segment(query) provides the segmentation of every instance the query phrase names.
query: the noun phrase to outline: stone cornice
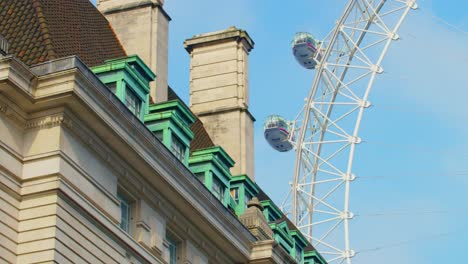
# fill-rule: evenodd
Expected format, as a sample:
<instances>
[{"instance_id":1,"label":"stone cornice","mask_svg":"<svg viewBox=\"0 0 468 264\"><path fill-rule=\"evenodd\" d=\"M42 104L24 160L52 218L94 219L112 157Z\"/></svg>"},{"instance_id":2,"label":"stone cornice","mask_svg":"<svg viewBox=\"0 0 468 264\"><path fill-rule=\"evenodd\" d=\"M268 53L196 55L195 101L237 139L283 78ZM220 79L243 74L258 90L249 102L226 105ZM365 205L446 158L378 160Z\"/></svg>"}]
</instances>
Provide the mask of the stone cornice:
<instances>
[{"instance_id":1,"label":"stone cornice","mask_svg":"<svg viewBox=\"0 0 468 264\"><path fill-rule=\"evenodd\" d=\"M64 112L37 118L30 120L27 121L24 126L25 129L32 129L37 128L41 129L44 128L48 128L58 126L63 124L67 126L67 127L71 127L72 123L70 119L66 118Z\"/></svg>"},{"instance_id":2,"label":"stone cornice","mask_svg":"<svg viewBox=\"0 0 468 264\"><path fill-rule=\"evenodd\" d=\"M9 119L10 120L17 126L21 128L24 128L26 124L26 119L22 116L16 111L15 112L14 108L7 104L0 101L0 115L2 115Z\"/></svg>"},{"instance_id":3,"label":"stone cornice","mask_svg":"<svg viewBox=\"0 0 468 264\"><path fill-rule=\"evenodd\" d=\"M42 80L38 85L38 91L43 83L54 93L44 93L38 101L35 97L35 89L30 93L24 93L29 87L19 87L12 85L7 96L13 103L22 107L30 114L22 127L30 129L59 126L72 131L116 171L119 177L132 184L154 203L162 203L156 206L161 209L168 208L164 213L171 219L177 219L177 224L196 241L200 241L196 236L203 237L206 245L216 248L231 262L245 262L250 254L250 246L256 239L230 211L221 204L203 185L151 132L137 117L133 115L117 97L76 57L67 57L30 67L32 72L23 73L27 76L37 76ZM0 67L8 68L13 66L0 59ZM11 113L8 107L3 107L2 114ZM186 217L188 212L194 213L194 218ZM29 85L35 81L34 79L23 85ZM57 79L57 87L52 86ZM105 144L100 138L106 138ZM8 81L10 76L3 77ZM0 70L0 76L5 73ZM49 109L56 109L52 113Z\"/></svg>"},{"instance_id":4,"label":"stone cornice","mask_svg":"<svg viewBox=\"0 0 468 264\"><path fill-rule=\"evenodd\" d=\"M97 6L101 13L105 15L109 14L116 13L131 9L135 9L144 7L149 6L158 8L169 22L171 18L168 14L163 7L164 1L158 0L130 0L132 1L126 0L112 0L116 3L107 3L113 1L103 1Z\"/></svg>"},{"instance_id":5,"label":"stone cornice","mask_svg":"<svg viewBox=\"0 0 468 264\"><path fill-rule=\"evenodd\" d=\"M232 40L234 40L238 42L242 42L245 48L246 52L250 52L254 47L254 43L247 32L245 30L234 28L236 27L230 27L229 29L223 30L202 34L196 35L191 38L184 41L184 47L190 54L195 47L200 46L211 45Z\"/></svg>"},{"instance_id":6,"label":"stone cornice","mask_svg":"<svg viewBox=\"0 0 468 264\"><path fill-rule=\"evenodd\" d=\"M21 89L25 93L31 95L32 91L35 86L37 82L36 77L29 69L25 64L15 57L9 56L0 59L0 83L5 82L9 83ZM2 86L0 84L0 91L2 90Z\"/></svg>"},{"instance_id":7,"label":"stone cornice","mask_svg":"<svg viewBox=\"0 0 468 264\"><path fill-rule=\"evenodd\" d=\"M218 114L226 113L236 111L244 112L250 117L253 122L257 121L256 120L252 114L250 112L247 107L243 106L236 106L232 107L228 107L213 109L215 110L201 111L200 111L195 114L199 117L207 116L211 115Z\"/></svg>"}]
</instances>

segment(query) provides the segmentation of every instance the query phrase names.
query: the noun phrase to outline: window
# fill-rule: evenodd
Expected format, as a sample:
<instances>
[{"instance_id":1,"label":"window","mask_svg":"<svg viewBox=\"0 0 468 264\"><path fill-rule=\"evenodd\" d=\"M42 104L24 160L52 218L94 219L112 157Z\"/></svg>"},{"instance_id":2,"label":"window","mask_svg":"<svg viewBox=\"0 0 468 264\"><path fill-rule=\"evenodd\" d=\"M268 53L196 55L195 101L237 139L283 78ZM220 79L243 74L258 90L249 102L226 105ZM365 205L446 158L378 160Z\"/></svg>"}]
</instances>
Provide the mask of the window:
<instances>
[{"instance_id":1,"label":"window","mask_svg":"<svg viewBox=\"0 0 468 264\"><path fill-rule=\"evenodd\" d=\"M131 216L132 212L131 203L129 199L120 193L118 193L117 196L120 202L121 219L120 226L125 232L130 233L131 220Z\"/></svg>"},{"instance_id":2,"label":"window","mask_svg":"<svg viewBox=\"0 0 468 264\"><path fill-rule=\"evenodd\" d=\"M239 204L239 188L234 188L230 190L231 195L234 200L237 203L235 204Z\"/></svg>"},{"instance_id":3,"label":"window","mask_svg":"<svg viewBox=\"0 0 468 264\"><path fill-rule=\"evenodd\" d=\"M199 173L195 173L195 176L203 183L205 183L205 173L203 172L197 172Z\"/></svg>"},{"instance_id":4,"label":"window","mask_svg":"<svg viewBox=\"0 0 468 264\"><path fill-rule=\"evenodd\" d=\"M153 133L159 141L163 142L163 131L161 130L159 131L153 132Z\"/></svg>"},{"instance_id":5,"label":"window","mask_svg":"<svg viewBox=\"0 0 468 264\"><path fill-rule=\"evenodd\" d=\"M117 88L117 83L115 82L110 83L106 84L109 89L110 89L112 93L116 94Z\"/></svg>"},{"instance_id":6,"label":"window","mask_svg":"<svg viewBox=\"0 0 468 264\"><path fill-rule=\"evenodd\" d=\"M221 182L217 179L213 177L212 190L213 194L218 198L221 202L224 195L224 187Z\"/></svg>"},{"instance_id":7,"label":"window","mask_svg":"<svg viewBox=\"0 0 468 264\"><path fill-rule=\"evenodd\" d=\"M170 237L166 237L167 243L168 241L169 259L169 264L176 264L177 262L178 252L177 248L178 242Z\"/></svg>"},{"instance_id":8,"label":"window","mask_svg":"<svg viewBox=\"0 0 468 264\"><path fill-rule=\"evenodd\" d=\"M172 140L171 149L172 152L179 160L184 161L185 157L185 152L186 148L185 146L177 137L173 136Z\"/></svg>"},{"instance_id":9,"label":"window","mask_svg":"<svg viewBox=\"0 0 468 264\"><path fill-rule=\"evenodd\" d=\"M141 101L133 91L127 88L125 96L125 104L129 110L137 116L140 116L142 102Z\"/></svg>"},{"instance_id":10,"label":"window","mask_svg":"<svg viewBox=\"0 0 468 264\"><path fill-rule=\"evenodd\" d=\"M297 262L298 263L302 263L303 253L302 255L302 250L297 244L295 247L295 258Z\"/></svg>"},{"instance_id":11,"label":"window","mask_svg":"<svg viewBox=\"0 0 468 264\"><path fill-rule=\"evenodd\" d=\"M244 203L244 208L247 208L247 205L250 200L251 202L252 196L246 192L245 194Z\"/></svg>"}]
</instances>

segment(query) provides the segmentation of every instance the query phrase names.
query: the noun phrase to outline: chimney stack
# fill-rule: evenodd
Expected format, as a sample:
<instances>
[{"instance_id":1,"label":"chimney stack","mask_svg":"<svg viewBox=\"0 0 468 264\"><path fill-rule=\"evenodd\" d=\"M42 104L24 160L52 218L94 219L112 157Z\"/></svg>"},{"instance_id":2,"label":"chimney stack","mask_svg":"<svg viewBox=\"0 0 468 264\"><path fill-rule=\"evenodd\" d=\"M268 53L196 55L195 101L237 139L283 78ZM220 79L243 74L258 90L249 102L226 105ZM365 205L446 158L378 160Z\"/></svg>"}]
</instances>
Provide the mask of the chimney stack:
<instances>
[{"instance_id":1,"label":"chimney stack","mask_svg":"<svg viewBox=\"0 0 468 264\"><path fill-rule=\"evenodd\" d=\"M254 169L253 124L255 120L249 110L248 60L249 52L254 48L254 43L246 31L231 27L225 30L197 35L185 41L185 48L191 56L190 71L190 108L201 120L210 136L216 145L221 145L235 161L235 166L231 169L232 175L239 175L246 174L254 181Z\"/></svg>"},{"instance_id":2,"label":"chimney stack","mask_svg":"<svg viewBox=\"0 0 468 264\"><path fill-rule=\"evenodd\" d=\"M168 34L170 17L163 8L164 0L97 0L97 6L101 13L107 18L122 44L128 55L136 54L149 66L152 71L156 73L156 81L151 84L151 88L150 95L154 102L162 102L167 101L168 79Z\"/></svg>"}]
</instances>

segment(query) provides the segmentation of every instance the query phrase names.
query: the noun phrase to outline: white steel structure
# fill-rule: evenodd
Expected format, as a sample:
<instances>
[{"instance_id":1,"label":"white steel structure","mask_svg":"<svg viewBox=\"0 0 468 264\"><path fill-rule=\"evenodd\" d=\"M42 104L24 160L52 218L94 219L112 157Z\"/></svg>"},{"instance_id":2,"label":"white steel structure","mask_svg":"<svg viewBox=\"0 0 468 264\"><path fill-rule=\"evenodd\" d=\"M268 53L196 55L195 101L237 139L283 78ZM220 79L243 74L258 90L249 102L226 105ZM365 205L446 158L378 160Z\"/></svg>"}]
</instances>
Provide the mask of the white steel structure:
<instances>
[{"instance_id":1,"label":"white steel structure","mask_svg":"<svg viewBox=\"0 0 468 264\"><path fill-rule=\"evenodd\" d=\"M296 150L295 172L290 191L283 205L283 209L295 224L325 258L330 263L351 263L351 258L357 253L350 247L349 224L353 216L350 206L350 196L351 184L356 178L353 172L353 162L356 146L360 143L359 128L364 110L371 106L368 97L376 76L384 71L381 64L391 42L398 39L397 31L410 10L417 8L415 0L350 0L342 16L337 22L336 27L320 44L320 51L316 55L317 65L315 78L304 108L292 124L291 139L295 138L293 143Z\"/></svg>"}]
</instances>

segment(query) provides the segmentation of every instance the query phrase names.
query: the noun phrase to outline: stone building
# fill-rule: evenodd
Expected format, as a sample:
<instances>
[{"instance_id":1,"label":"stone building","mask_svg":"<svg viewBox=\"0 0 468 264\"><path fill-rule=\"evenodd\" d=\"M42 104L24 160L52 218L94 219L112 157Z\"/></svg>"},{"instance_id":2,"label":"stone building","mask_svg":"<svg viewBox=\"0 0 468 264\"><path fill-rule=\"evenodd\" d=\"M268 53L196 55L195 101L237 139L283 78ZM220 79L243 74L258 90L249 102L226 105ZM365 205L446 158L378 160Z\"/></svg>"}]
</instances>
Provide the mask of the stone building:
<instances>
[{"instance_id":1,"label":"stone building","mask_svg":"<svg viewBox=\"0 0 468 264\"><path fill-rule=\"evenodd\" d=\"M255 182L253 172L253 117L248 108L248 55L254 43L245 31L234 28L196 36L186 41L185 47L191 56L190 107L181 101L167 83L167 53L170 16L164 11L162 0L101 0L94 6L87 0L2 0L0 7L0 263L170 263L325 263L323 259L286 218Z\"/></svg>"}]
</instances>

